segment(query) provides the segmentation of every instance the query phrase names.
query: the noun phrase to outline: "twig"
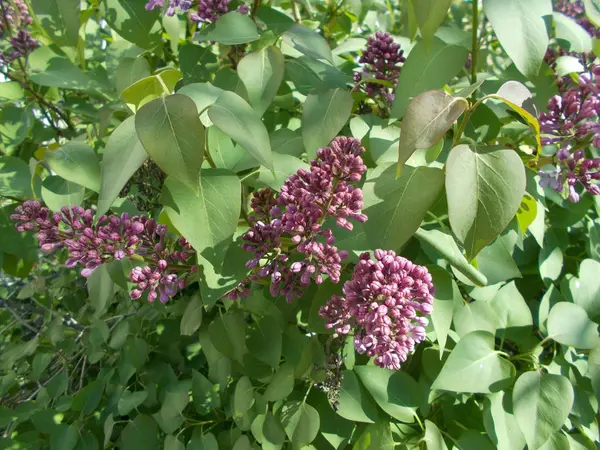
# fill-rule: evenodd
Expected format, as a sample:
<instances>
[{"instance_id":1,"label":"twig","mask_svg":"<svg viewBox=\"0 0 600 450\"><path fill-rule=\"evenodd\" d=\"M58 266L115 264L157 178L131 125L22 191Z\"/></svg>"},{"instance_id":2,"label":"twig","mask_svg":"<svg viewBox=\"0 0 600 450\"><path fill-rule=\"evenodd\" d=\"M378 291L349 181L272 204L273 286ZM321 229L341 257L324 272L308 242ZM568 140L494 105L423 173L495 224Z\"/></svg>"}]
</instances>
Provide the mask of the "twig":
<instances>
[{"instance_id":1,"label":"twig","mask_svg":"<svg viewBox=\"0 0 600 450\"><path fill-rule=\"evenodd\" d=\"M18 322L19 322L25 327L37 335L41 332L38 330L33 327L20 317L17 313L17 312L10 308L5 300L1 299L0 300L0 306L2 306L12 314Z\"/></svg>"},{"instance_id":2,"label":"twig","mask_svg":"<svg viewBox=\"0 0 600 450\"><path fill-rule=\"evenodd\" d=\"M254 18L255 18L258 11L260 7L261 3L262 0L254 0L254 1L251 13L251 17Z\"/></svg>"},{"instance_id":3,"label":"twig","mask_svg":"<svg viewBox=\"0 0 600 450\"><path fill-rule=\"evenodd\" d=\"M300 23L301 22L301 18L299 12L298 7L295 0L291 0L292 8L292 12L296 23Z\"/></svg>"},{"instance_id":4,"label":"twig","mask_svg":"<svg viewBox=\"0 0 600 450\"><path fill-rule=\"evenodd\" d=\"M83 383L85 372L87 357L88 356L84 356L81 372L79 387L79 389L80 391L83 387Z\"/></svg>"}]
</instances>

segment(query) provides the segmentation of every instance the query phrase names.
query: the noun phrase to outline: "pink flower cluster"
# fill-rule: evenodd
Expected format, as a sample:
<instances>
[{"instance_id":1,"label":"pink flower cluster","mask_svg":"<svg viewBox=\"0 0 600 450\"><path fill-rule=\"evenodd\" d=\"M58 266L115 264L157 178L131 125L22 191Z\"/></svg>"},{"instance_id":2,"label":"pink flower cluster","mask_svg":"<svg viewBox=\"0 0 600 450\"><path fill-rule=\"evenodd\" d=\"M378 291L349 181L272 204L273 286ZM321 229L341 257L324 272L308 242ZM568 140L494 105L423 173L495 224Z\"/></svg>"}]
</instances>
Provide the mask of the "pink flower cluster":
<instances>
[{"instance_id":1,"label":"pink flower cluster","mask_svg":"<svg viewBox=\"0 0 600 450\"><path fill-rule=\"evenodd\" d=\"M197 11L192 11L189 15L191 21L198 22L203 22L214 23L221 16L229 12L229 4L231 0L198 0ZM190 11L193 5L193 0L149 0L145 7L149 12L155 8L163 8L166 2L168 6L166 12L167 16L173 16L176 12L180 12L184 13ZM242 14L248 14L248 5L242 4L236 11Z\"/></svg>"},{"instance_id":2,"label":"pink flower cluster","mask_svg":"<svg viewBox=\"0 0 600 450\"><path fill-rule=\"evenodd\" d=\"M371 98L382 98L384 102L391 103L394 97L393 91L398 82L398 78L401 70L400 64L405 62L405 58L399 44L394 43L392 36L384 32L376 32L375 36L369 37L366 49L359 59L359 63L363 64L362 71L354 73L354 81L358 83L363 80L377 80L389 83L392 87L387 86L381 83L373 82L368 82L364 85L364 89L367 95Z\"/></svg>"},{"instance_id":3,"label":"pink flower cluster","mask_svg":"<svg viewBox=\"0 0 600 450\"><path fill-rule=\"evenodd\" d=\"M195 254L185 239L181 238L174 243L167 240L167 227L145 216L130 217L126 212L120 216L102 216L95 224L93 211L84 209L78 206L64 207L60 211L53 214L37 201L26 201L15 209L15 214L11 215L11 219L17 222L17 231L37 231L37 237L42 251L47 252L63 247L67 249L69 256L66 267L82 266L81 275L88 278L100 264L131 257L151 264L143 268L136 267L131 271L130 280L138 285L130 294L131 298L138 299L147 291L149 301L154 301L158 296L156 291L158 287L161 302L165 302L179 290L185 286L184 278L175 275L174 271L193 272L195 267L186 264Z\"/></svg>"},{"instance_id":4,"label":"pink flower cluster","mask_svg":"<svg viewBox=\"0 0 600 450\"><path fill-rule=\"evenodd\" d=\"M37 48L38 44L32 37L28 27L33 22L26 3L24 0L14 0L14 6L6 0L0 0L0 10L1 14L0 23L0 36L7 34L11 37L3 41L9 43L10 47L0 53L0 63L8 64L23 56L26 56Z\"/></svg>"},{"instance_id":5,"label":"pink flower cluster","mask_svg":"<svg viewBox=\"0 0 600 450\"><path fill-rule=\"evenodd\" d=\"M585 151L580 149L574 152L570 149L576 146L580 148L592 144L595 148L600 148L600 65L594 65L589 73L580 74L577 85L572 86L561 95L557 95L551 98L548 103L548 112L540 114L540 127L543 134L542 143L546 145L557 144L560 148L556 154L556 167L549 171L540 171L540 183L543 187L548 186L561 193L566 182L569 190L568 199L573 202L579 202L580 195L576 189L577 184L581 184L585 190L594 195L600 195L600 187L594 183L600 179L598 172L600 162L598 158L586 158Z\"/></svg>"},{"instance_id":6,"label":"pink flower cluster","mask_svg":"<svg viewBox=\"0 0 600 450\"><path fill-rule=\"evenodd\" d=\"M371 259L369 253L363 253L355 267L352 279L344 284L343 290L344 296L333 296L326 305L321 308L320 315L327 320L327 327L340 334L348 334L354 328L354 344L357 351L373 358L377 366L394 370L400 369L401 365L414 350L416 345L425 339L425 327L429 322L425 316L432 313L434 288L431 276L426 268L415 264L392 251L376 250L374 254L375 260Z\"/></svg>"},{"instance_id":7,"label":"pink flower cluster","mask_svg":"<svg viewBox=\"0 0 600 450\"><path fill-rule=\"evenodd\" d=\"M313 279L319 285L327 275L334 284L340 281L341 262L347 255L334 247L335 238L331 229L322 226L328 217L335 219L338 226L351 230L353 226L349 219L364 222L368 219L361 211L363 204L362 191L351 184L360 180L366 169L361 157L364 149L356 138L338 137L331 142L330 146L319 150L309 170L301 169L287 179L278 196L268 189L255 194L252 204L254 213L248 218L252 226L244 236L243 249L253 254L246 266L256 272L228 296L233 299L248 295L250 282L270 276L270 291L273 296L284 295L289 302L300 296ZM285 237L293 248L281 245ZM290 254L290 249L296 251L293 258Z\"/></svg>"}]
</instances>

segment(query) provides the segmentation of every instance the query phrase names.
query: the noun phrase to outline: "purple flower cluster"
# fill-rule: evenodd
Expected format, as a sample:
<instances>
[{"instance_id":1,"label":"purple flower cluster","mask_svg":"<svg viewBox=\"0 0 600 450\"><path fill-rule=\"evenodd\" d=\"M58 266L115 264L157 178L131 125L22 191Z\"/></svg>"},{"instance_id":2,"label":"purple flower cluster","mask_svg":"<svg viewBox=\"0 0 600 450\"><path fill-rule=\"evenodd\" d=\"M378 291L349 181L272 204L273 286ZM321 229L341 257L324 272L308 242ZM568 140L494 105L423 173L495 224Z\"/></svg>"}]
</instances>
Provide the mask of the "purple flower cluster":
<instances>
[{"instance_id":1,"label":"purple flower cluster","mask_svg":"<svg viewBox=\"0 0 600 450\"><path fill-rule=\"evenodd\" d=\"M573 202L578 202L580 196L575 188L580 183L585 190L594 195L600 195L600 190L595 182L599 180L598 176L599 159L587 159L583 148L590 144L600 149L600 65L594 65L589 73L580 74L577 84L565 90L563 94L552 97L548 103L548 112L540 114L540 127L543 134L542 143L546 145L558 145L559 149L556 154L556 167L551 171L540 171L540 184L545 187L550 187L558 192L562 192L566 182L568 189L568 198ZM574 147L580 149L573 152Z\"/></svg>"},{"instance_id":2,"label":"purple flower cluster","mask_svg":"<svg viewBox=\"0 0 600 450\"><path fill-rule=\"evenodd\" d=\"M138 285L130 294L131 298L136 299L140 298L144 291L148 291L148 301L154 301L158 296L156 292L158 287L161 301L165 302L179 290L185 286L185 280L172 273L175 269L193 273L195 266L184 265L195 255L188 242L181 238L174 243L167 241L167 227L145 216L130 217L126 212L120 216L102 216L95 224L93 211L84 209L78 206L64 207L60 211L53 214L37 201L26 201L15 209L15 214L11 215L11 219L17 222L17 231L37 231L37 237L42 251L49 252L57 248L63 247L67 249L69 256L65 265L70 268L78 265L82 267L81 275L88 278L98 266L105 263L126 258L132 258L146 261L155 267L134 268L129 279Z\"/></svg>"},{"instance_id":3,"label":"purple flower cluster","mask_svg":"<svg viewBox=\"0 0 600 450\"><path fill-rule=\"evenodd\" d=\"M557 152L557 167L553 171L549 172L540 171L540 184L543 188L547 186L558 192L563 192L565 181L568 188L568 199L572 202L577 203L580 199L580 195L575 188L580 183L586 191L593 195L600 195L600 187L596 182L600 181L600 158L586 158L584 150L578 150L571 152L570 148L566 147Z\"/></svg>"},{"instance_id":4,"label":"purple flower cluster","mask_svg":"<svg viewBox=\"0 0 600 450\"><path fill-rule=\"evenodd\" d=\"M178 11L185 12L189 11L192 6L192 0L149 0L145 7L149 12L155 8L160 8L164 7L166 1L168 1L168 6L166 12L166 16L172 16Z\"/></svg>"},{"instance_id":5,"label":"purple flower cluster","mask_svg":"<svg viewBox=\"0 0 600 450\"><path fill-rule=\"evenodd\" d=\"M359 59L359 63L362 64L362 71L354 74L354 82L367 81L363 88L368 96L373 99L380 97L387 103L391 103L394 98L393 90L397 84L401 68L397 65L404 62L405 58L399 44L396 44L388 33L380 32L376 32L375 36L369 37L366 49ZM387 85L375 82L368 82L368 80L379 80L389 84Z\"/></svg>"},{"instance_id":6,"label":"purple flower cluster","mask_svg":"<svg viewBox=\"0 0 600 450\"><path fill-rule=\"evenodd\" d=\"M303 291L313 280L319 285L327 275L333 283L339 282L341 274L341 261L347 257L346 252L341 252L334 246L335 238L332 230L322 226L327 217L335 218L338 226L351 230L353 226L349 219L364 222L368 219L361 211L363 204L362 191L351 184L360 180L366 169L361 157L364 149L356 138L338 137L331 142L330 146L319 150L309 170L300 169L286 180L278 196L268 189L257 192L252 201L253 214L248 217L251 227L244 235L243 249L254 255L245 266L255 271L248 279L243 281L228 297L235 299L247 295L249 283L270 276L270 292L275 297L283 294L289 302L301 296ZM291 246L300 259L290 257Z\"/></svg>"},{"instance_id":7,"label":"purple flower cluster","mask_svg":"<svg viewBox=\"0 0 600 450\"><path fill-rule=\"evenodd\" d=\"M199 0L197 12L190 14L190 20L197 22L204 22L213 23L223 15L229 12L229 6L230 0ZM247 14L249 10L247 4L241 4L237 11L242 14Z\"/></svg>"},{"instance_id":8,"label":"purple flower cluster","mask_svg":"<svg viewBox=\"0 0 600 450\"><path fill-rule=\"evenodd\" d=\"M363 253L355 267L352 279L344 284L343 290L344 296L333 296L320 311L320 315L327 320L327 327L340 334L348 334L353 327L355 331L354 345L358 352L373 357L377 366L394 370L399 370L401 365L414 350L416 345L425 339L425 327L429 322L425 316L432 313L434 288L431 276L426 268L415 264L392 251L376 250L374 254L375 260L371 259L369 253Z\"/></svg>"},{"instance_id":9,"label":"purple flower cluster","mask_svg":"<svg viewBox=\"0 0 600 450\"><path fill-rule=\"evenodd\" d=\"M14 6L9 2L5 0L0 0L0 8L2 15L0 22L0 35L8 34L11 39L5 39L11 46L0 53L0 63L8 64L23 56L26 56L37 48L38 44L32 37L27 27L32 23L32 18L29 13L27 5L24 0L14 0Z\"/></svg>"},{"instance_id":10,"label":"purple flower cluster","mask_svg":"<svg viewBox=\"0 0 600 450\"><path fill-rule=\"evenodd\" d=\"M571 0L555 0L554 5L554 10L572 18L593 37L600 38L600 29L590 22L585 13L585 6L581 0L569 1Z\"/></svg>"}]
</instances>

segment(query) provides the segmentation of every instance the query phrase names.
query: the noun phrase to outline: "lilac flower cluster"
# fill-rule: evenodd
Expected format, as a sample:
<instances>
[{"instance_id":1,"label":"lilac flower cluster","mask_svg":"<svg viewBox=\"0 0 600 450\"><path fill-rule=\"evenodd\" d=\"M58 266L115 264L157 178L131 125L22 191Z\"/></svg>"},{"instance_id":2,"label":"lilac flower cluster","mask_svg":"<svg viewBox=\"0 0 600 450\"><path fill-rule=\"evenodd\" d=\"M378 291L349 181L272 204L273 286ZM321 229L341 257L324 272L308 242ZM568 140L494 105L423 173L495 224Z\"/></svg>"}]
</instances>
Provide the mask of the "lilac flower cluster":
<instances>
[{"instance_id":1,"label":"lilac flower cluster","mask_svg":"<svg viewBox=\"0 0 600 450\"><path fill-rule=\"evenodd\" d=\"M166 16L173 16L177 11L184 12L189 11L192 6L192 0L168 0L168 6L166 12ZM149 0L145 7L149 12L155 8L160 8L164 7L166 0Z\"/></svg>"},{"instance_id":2,"label":"lilac flower cluster","mask_svg":"<svg viewBox=\"0 0 600 450\"><path fill-rule=\"evenodd\" d=\"M375 36L369 37L366 49L359 59L359 63L363 64L362 71L354 73L354 81L356 82L372 80L373 79L382 81L392 85L392 88L383 84L374 82L365 82L364 89L369 98L382 98L384 102L391 103L394 98L393 92L398 80L401 68L397 65L405 62L405 58L399 44L396 44L388 33L380 32L376 32Z\"/></svg>"},{"instance_id":3,"label":"lilac flower cluster","mask_svg":"<svg viewBox=\"0 0 600 450\"><path fill-rule=\"evenodd\" d=\"M554 5L554 10L572 18L593 37L600 38L600 31L587 17L585 13L585 6L581 0L569 1L571 0L555 0Z\"/></svg>"},{"instance_id":4,"label":"lilac flower cluster","mask_svg":"<svg viewBox=\"0 0 600 450\"><path fill-rule=\"evenodd\" d=\"M353 226L349 219L364 222L368 219L361 211L363 204L362 191L351 184L360 180L366 169L360 155L365 151L356 138L338 137L327 147L319 150L309 170L300 169L286 180L278 196L268 189L256 192L252 203L253 213L248 219L252 226L244 236L243 249L253 254L246 266L255 272L228 295L233 300L249 294L249 283L270 276L270 293L275 297L283 294L289 302L301 296L303 291L313 280L319 285L327 275L333 283L339 282L341 274L341 261L347 257L346 252L340 251L334 246L335 238L331 229L322 226L327 217L335 218L338 226L351 230ZM300 259L290 257L290 247L294 247L295 253Z\"/></svg>"},{"instance_id":5,"label":"lilac flower cluster","mask_svg":"<svg viewBox=\"0 0 600 450\"><path fill-rule=\"evenodd\" d=\"M355 267L352 279L344 284L343 290L344 296L334 296L320 310L320 315L327 320L327 327L339 334L348 334L353 327L355 330L354 345L358 352L373 357L377 366L394 370L399 370L401 365L414 350L416 345L425 339L425 327L429 322L425 316L432 313L434 288L431 275L425 267L416 265L392 251L376 250L374 254L375 260L371 259L369 253L363 253Z\"/></svg>"},{"instance_id":6,"label":"lilac flower cluster","mask_svg":"<svg viewBox=\"0 0 600 450\"><path fill-rule=\"evenodd\" d=\"M583 148L590 144L600 149L600 124L598 120L600 116L600 65L592 66L591 73L581 74L577 84L565 90L563 94L552 97L548 103L548 112L540 114L540 127L543 134L542 143L546 145L558 145L559 149L555 155L556 167L550 171L539 171L541 185L550 187L558 192L562 192L565 181L569 191L568 198L574 202L578 202L580 196L575 188L580 183L585 190L594 195L600 194L600 190L594 182L599 180L597 173L599 160L586 158ZM573 147L579 150L572 151Z\"/></svg>"},{"instance_id":7,"label":"lilac flower cluster","mask_svg":"<svg viewBox=\"0 0 600 450\"><path fill-rule=\"evenodd\" d=\"M188 242L181 238L174 243L167 241L167 227L145 216L130 217L126 212L120 216L102 216L95 224L93 211L84 209L78 206L62 207L60 212L52 213L37 201L26 201L15 209L15 214L11 215L11 219L17 222L16 228L19 232L30 231L37 231L37 237L42 251L47 252L63 247L67 249L69 256L66 263L66 267L82 266L81 276L88 277L102 264L126 258L142 260L150 264L144 268L137 267L132 270L130 280L138 285L130 294L131 298L138 299L147 291L149 301L153 301L160 295L160 301L165 302L185 286L185 279L176 275L173 271L194 272L195 266L185 265L195 255Z\"/></svg>"},{"instance_id":8,"label":"lilac flower cluster","mask_svg":"<svg viewBox=\"0 0 600 450\"><path fill-rule=\"evenodd\" d=\"M32 37L27 27L32 23L32 18L29 13L27 5L24 0L14 0L14 6L6 0L0 0L0 9L2 14L0 21L0 36L10 35L10 39L5 39L11 46L0 53L0 63L8 64L23 56L27 56L39 45Z\"/></svg>"},{"instance_id":9,"label":"lilac flower cluster","mask_svg":"<svg viewBox=\"0 0 600 450\"><path fill-rule=\"evenodd\" d=\"M189 14L190 20L198 23L203 22L214 23L220 16L229 12L229 4L231 0L198 0L197 11L191 11ZM185 13L191 10L193 5L193 0L149 0L145 7L149 12L155 8L163 8L166 2L167 6L166 14L171 17L177 12ZM242 14L248 14L248 5L242 4L236 11Z\"/></svg>"}]
</instances>

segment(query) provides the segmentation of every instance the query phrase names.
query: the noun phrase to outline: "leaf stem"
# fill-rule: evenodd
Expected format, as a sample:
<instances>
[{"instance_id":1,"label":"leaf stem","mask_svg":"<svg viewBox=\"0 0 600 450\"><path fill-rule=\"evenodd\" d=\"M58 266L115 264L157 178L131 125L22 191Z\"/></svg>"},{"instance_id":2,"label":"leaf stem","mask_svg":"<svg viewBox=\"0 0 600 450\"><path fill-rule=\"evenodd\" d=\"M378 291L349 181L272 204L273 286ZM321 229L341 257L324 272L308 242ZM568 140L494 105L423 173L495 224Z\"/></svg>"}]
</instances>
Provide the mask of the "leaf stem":
<instances>
[{"instance_id":1,"label":"leaf stem","mask_svg":"<svg viewBox=\"0 0 600 450\"><path fill-rule=\"evenodd\" d=\"M472 55L471 66L471 83L473 84L477 83L477 79L478 49L479 45L478 34L479 21L478 0L472 0L472 50L471 57Z\"/></svg>"}]
</instances>

